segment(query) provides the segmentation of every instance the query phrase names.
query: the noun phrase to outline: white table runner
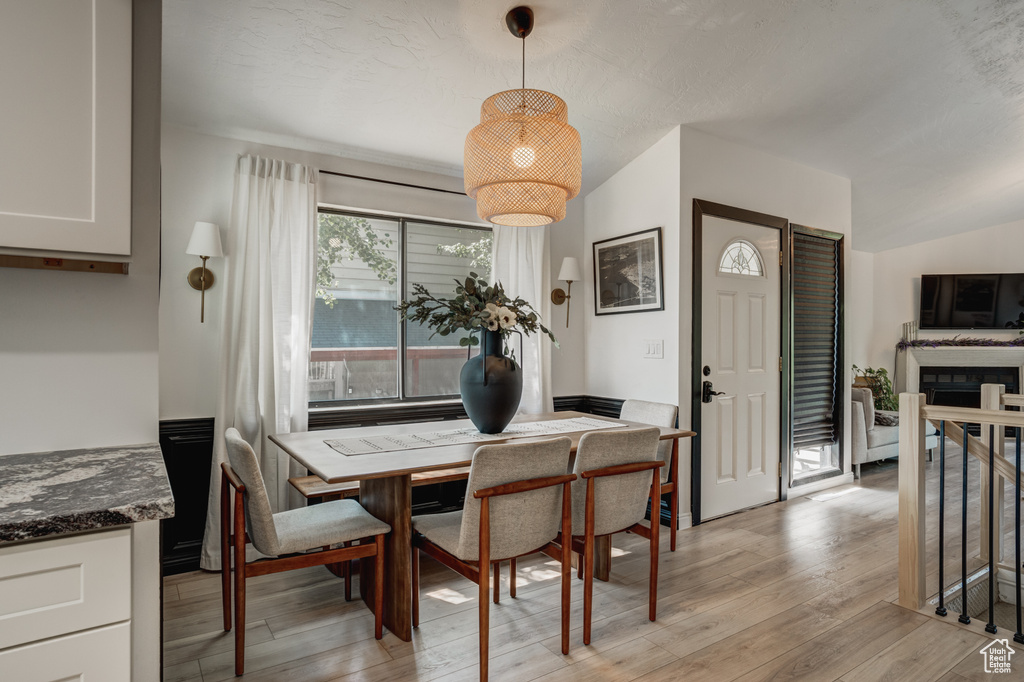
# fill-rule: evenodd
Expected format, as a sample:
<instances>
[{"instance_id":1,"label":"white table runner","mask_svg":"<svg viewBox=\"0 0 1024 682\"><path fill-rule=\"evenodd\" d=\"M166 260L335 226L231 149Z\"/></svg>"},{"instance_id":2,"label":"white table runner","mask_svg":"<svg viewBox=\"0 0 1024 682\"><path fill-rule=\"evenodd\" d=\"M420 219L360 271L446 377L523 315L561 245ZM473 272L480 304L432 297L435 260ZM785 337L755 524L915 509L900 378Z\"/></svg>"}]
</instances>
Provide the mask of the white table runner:
<instances>
[{"instance_id":1,"label":"white table runner","mask_svg":"<svg viewBox=\"0 0 1024 682\"><path fill-rule=\"evenodd\" d=\"M399 434L323 440L329 447L346 456L353 456L431 447L472 443L484 444L499 439L504 439L558 434L621 427L622 424L584 417L567 419L509 424L501 434L484 434L471 427L450 430L426 432L415 434Z\"/></svg>"}]
</instances>

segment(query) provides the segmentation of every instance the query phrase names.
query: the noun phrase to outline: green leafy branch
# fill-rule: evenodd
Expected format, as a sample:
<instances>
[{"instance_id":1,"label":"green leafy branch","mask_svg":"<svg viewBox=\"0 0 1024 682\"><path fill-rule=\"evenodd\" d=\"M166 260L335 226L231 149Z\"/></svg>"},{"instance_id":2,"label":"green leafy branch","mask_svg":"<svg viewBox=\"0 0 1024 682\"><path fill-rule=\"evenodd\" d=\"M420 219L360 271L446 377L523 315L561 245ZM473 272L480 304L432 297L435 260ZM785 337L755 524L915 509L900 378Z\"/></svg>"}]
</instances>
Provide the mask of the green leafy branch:
<instances>
[{"instance_id":1,"label":"green leafy branch","mask_svg":"<svg viewBox=\"0 0 1024 682\"><path fill-rule=\"evenodd\" d=\"M388 233L379 236L367 219L328 213L320 213L318 224L318 241L316 271L316 296L324 301L329 307L333 307L335 296L327 290L337 285L332 268L335 263L344 260L359 260L366 264L378 279L392 285L397 283L397 263L384 251L393 247L393 241Z\"/></svg>"},{"instance_id":2,"label":"green leafy branch","mask_svg":"<svg viewBox=\"0 0 1024 682\"><path fill-rule=\"evenodd\" d=\"M440 244L436 247L438 255L445 255L460 258L468 259L470 267L477 268L485 272L491 272L492 256L492 246L493 242L492 233L488 232L477 241L469 243L458 242L454 244Z\"/></svg>"},{"instance_id":3,"label":"green leafy branch","mask_svg":"<svg viewBox=\"0 0 1024 682\"><path fill-rule=\"evenodd\" d=\"M414 297L395 307L403 319L425 325L435 331L430 337L437 335L445 337L463 330L472 332L483 329L499 332L505 342L514 331L519 331L528 336L535 333L545 333L558 348L558 343L552 332L540 322L540 317L532 306L520 297L510 298L500 283L489 284L475 273L471 273L464 281L455 280L456 284L455 295L450 298L435 297L421 284L412 284ZM460 338L459 346L474 346L480 343L476 335ZM499 319L506 313L512 313L508 320Z\"/></svg>"},{"instance_id":4,"label":"green leafy branch","mask_svg":"<svg viewBox=\"0 0 1024 682\"><path fill-rule=\"evenodd\" d=\"M875 408L880 410L895 411L899 409L898 398L895 394L893 385L885 368L860 368L854 364L851 368L860 375L864 376L873 395Z\"/></svg>"}]
</instances>

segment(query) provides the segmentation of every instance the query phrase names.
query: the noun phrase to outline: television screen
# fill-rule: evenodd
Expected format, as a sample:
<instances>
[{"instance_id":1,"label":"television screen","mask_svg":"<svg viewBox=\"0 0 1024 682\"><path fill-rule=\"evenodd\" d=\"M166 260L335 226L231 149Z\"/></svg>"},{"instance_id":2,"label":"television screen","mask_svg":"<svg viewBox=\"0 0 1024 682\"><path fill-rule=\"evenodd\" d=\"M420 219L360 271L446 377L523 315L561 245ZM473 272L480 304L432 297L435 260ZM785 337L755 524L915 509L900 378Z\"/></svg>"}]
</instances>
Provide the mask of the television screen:
<instances>
[{"instance_id":1,"label":"television screen","mask_svg":"<svg viewBox=\"0 0 1024 682\"><path fill-rule=\"evenodd\" d=\"M1024 309L1024 273L1008 274L923 275L921 283L920 329L1005 329L1008 322L1016 323Z\"/></svg>"}]
</instances>

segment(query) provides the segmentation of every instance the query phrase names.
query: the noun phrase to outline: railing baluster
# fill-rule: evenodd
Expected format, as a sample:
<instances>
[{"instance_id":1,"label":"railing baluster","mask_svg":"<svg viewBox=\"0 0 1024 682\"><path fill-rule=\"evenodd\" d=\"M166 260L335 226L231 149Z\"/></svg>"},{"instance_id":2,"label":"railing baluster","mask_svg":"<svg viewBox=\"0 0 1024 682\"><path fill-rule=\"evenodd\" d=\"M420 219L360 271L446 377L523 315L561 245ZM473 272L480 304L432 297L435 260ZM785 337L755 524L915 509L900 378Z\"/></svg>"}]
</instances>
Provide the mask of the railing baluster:
<instances>
[{"instance_id":1,"label":"railing baluster","mask_svg":"<svg viewBox=\"0 0 1024 682\"><path fill-rule=\"evenodd\" d=\"M995 508L995 474L995 426L990 423L989 436L989 464L988 469L989 473L988 488L988 524L989 586L988 621L985 627L986 632L993 634L997 633L997 627L994 622L994 609L996 574L995 567L995 560L997 552L994 542Z\"/></svg>"},{"instance_id":2,"label":"railing baluster","mask_svg":"<svg viewBox=\"0 0 1024 682\"><path fill-rule=\"evenodd\" d=\"M945 420L941 420L940 424L939 433L940 442L939 446L940 452L939 512L939 602L935 612L941 616L947 616L947 610L944 605L944 592L945 588L944 571L944 543L945 531L944 516L945 502L944 498L945 484Z\"/></svg>"},{"instance_id":3,"label":"railing baluster","mask_svg":"<svg viewBox=\"0 0 1024 682\"><path fill-rule=\"evenodd\" d=\"M961 599L961 613L958 619L960 623L968 624L972 621L967 613L967 519L968 511L967 507L968 491L968 462L969 440L968 423L964 422L963 426L962 471L962 521L961 526L962 548L961 554L962 564Z\"/></svg>"},{"instance_id":4,"label":"railing baluster","mask_svg":"<svg viewBox=\"0 0 1024 682\"><path fill-rule=\"evenodd\" d=\"M1021 574L1022 565L1021 558L1021 545L1020 536L1021 512L1021 427L1016 427L1015 432L1015 484L1014 488L1015 504L1015 577L1016 599L1016 632L1014 636L1014 642L1024 643L1024 633L1022 633Z\"/></svg>"}]
</instances>

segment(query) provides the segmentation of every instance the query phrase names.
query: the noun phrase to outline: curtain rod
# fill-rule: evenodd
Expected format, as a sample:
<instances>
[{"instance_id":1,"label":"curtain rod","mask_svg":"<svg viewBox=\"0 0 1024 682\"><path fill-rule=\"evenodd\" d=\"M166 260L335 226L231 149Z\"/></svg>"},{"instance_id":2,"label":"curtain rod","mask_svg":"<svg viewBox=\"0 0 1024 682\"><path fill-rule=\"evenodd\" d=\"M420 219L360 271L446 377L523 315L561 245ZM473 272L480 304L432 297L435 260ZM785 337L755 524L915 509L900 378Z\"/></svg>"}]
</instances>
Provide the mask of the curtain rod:
<instances>
[{"instance_id":1,"label":"curtain rod","mask_svg":"<svg viewBox=\"0 0 1024 682\"><path fill-rule=\"evenodd\" d=\"M406 183L350 174L320 169L319 172L324 174L379 183L445 193L454 194L460 196L468 196L463 192L407 183Z\"/></svg>"}]
</instances>

